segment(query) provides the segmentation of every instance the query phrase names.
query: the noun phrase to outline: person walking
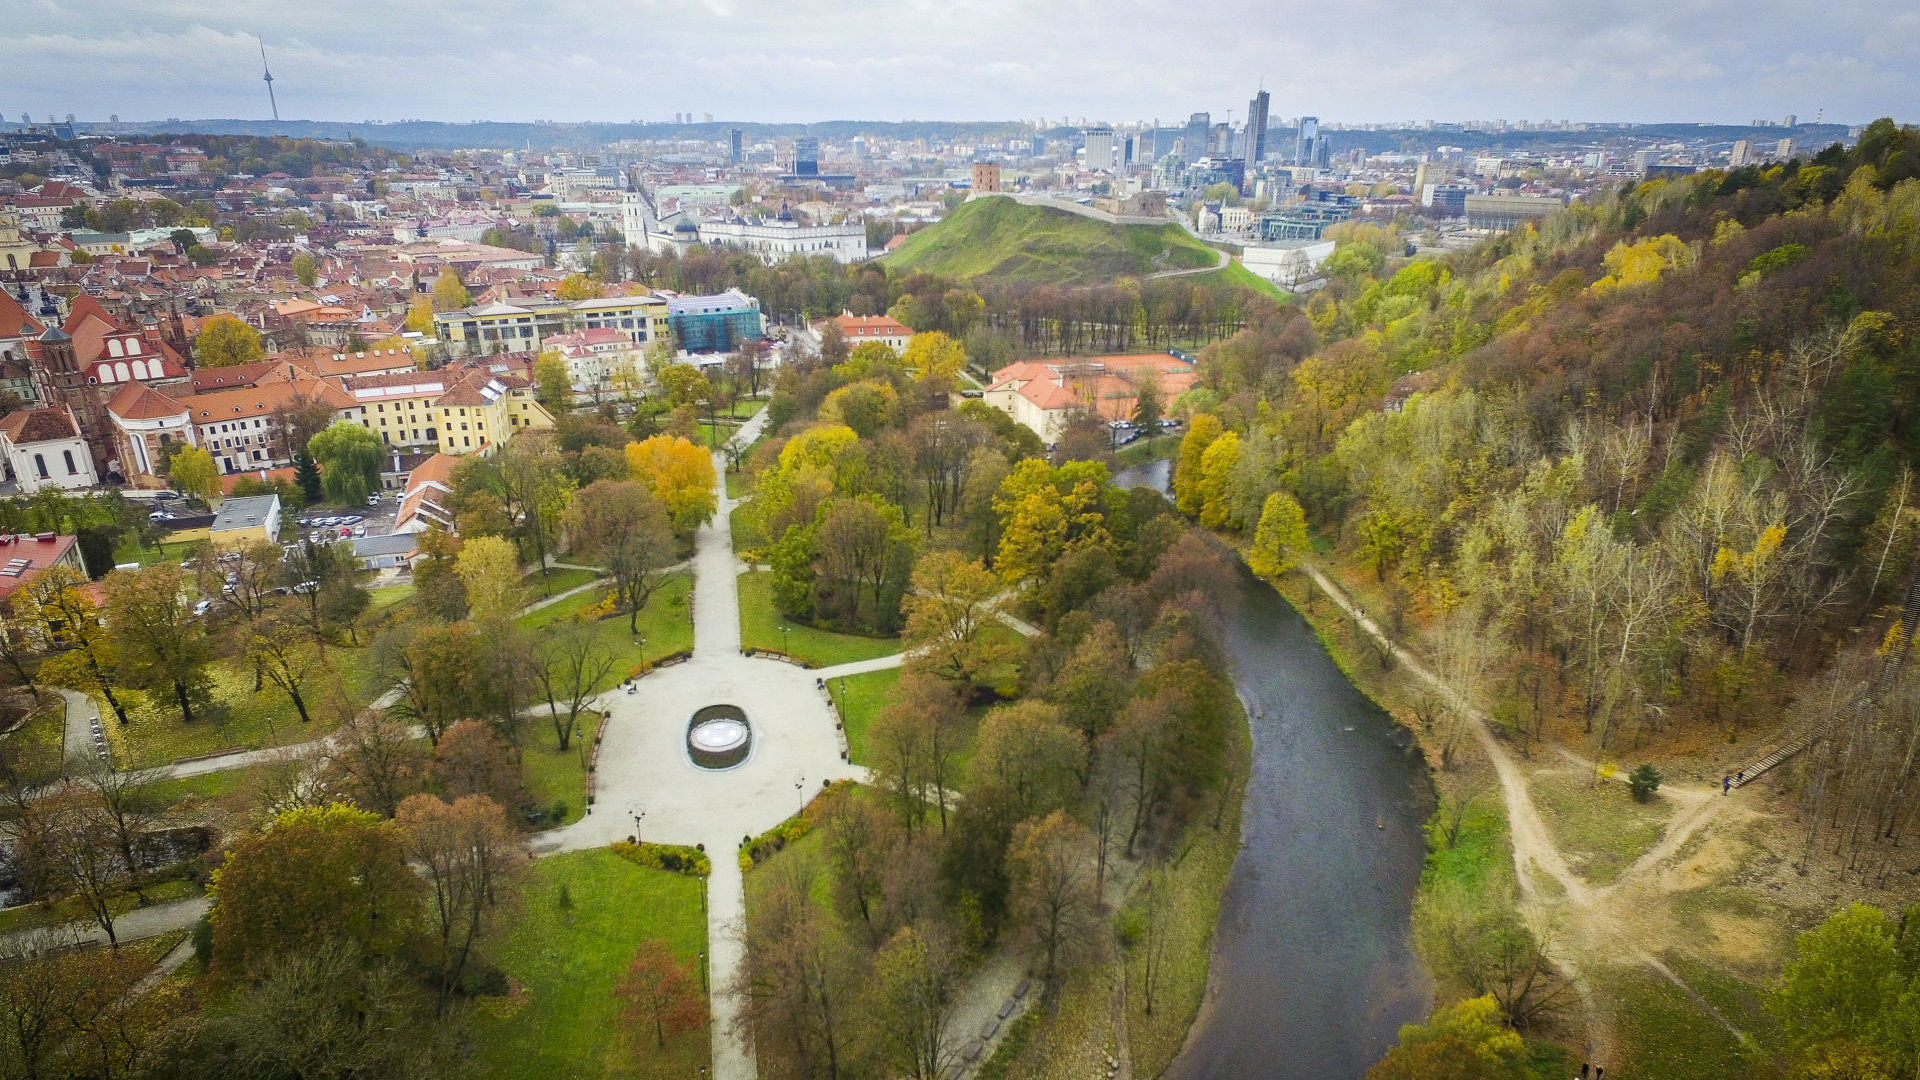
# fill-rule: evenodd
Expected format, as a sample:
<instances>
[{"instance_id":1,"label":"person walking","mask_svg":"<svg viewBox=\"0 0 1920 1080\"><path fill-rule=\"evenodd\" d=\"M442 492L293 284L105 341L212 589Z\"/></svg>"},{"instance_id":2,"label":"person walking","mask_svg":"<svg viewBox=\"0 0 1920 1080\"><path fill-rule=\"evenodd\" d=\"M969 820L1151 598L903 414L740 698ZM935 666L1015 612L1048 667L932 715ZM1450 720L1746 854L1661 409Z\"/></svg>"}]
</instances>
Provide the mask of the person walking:
<instances>
[{"instance_id":1,"label":"person walking","mask_svg":"<svg viewBox=\"0 0 1920 1080\"><path fill-rule=\"evenodd\" d=\"M1731 775L1723 775L1723 796L1729 794L1732 781Z\"/></svg>"}]
</instances>

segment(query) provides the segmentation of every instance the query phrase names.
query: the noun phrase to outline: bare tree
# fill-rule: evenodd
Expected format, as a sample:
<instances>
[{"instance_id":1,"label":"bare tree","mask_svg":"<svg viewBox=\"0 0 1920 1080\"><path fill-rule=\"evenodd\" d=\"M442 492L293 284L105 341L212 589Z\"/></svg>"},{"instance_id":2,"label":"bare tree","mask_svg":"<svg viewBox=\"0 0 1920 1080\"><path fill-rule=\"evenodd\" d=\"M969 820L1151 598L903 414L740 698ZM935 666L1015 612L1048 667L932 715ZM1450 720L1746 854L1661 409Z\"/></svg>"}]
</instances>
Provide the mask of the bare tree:
<instances>
[{"instance_id":1,"label":"bare tree","mask_svg":"<svg viewBox=\"0 0 1920 1080\"><path fill-rule=\"evenodd\" d=\"M560 751L567 750L576 731L579 716L617 666L620 656L610 643L597 633L593 624L575 618L547 627L542 633L543 645L530 658L532 675L542 689Z\"/></svg>"}]
</instances>

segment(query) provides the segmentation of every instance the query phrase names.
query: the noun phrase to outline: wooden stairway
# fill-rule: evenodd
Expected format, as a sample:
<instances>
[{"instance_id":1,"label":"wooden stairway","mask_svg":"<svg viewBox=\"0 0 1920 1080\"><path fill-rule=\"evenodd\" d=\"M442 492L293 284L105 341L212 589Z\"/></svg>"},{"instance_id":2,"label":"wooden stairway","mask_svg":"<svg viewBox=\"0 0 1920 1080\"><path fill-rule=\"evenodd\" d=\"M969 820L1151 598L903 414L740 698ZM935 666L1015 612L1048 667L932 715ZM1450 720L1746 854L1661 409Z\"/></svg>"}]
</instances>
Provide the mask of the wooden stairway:
<instances>
[{"instance_id":1,"label":"wooden stairway","mask_svg":"<svg viewBox=\"0 0 1920 1080\"><path fill-rule=\"evenodd\" d=\"M1888 651L1871 686L1853 701L1843 715L1850 721L1858 721L1883 696L1892 688L1909 652L1916 625L1920 623L1920 572L1916 572L1909 585L1900 618L1901 636ZM1841 718L1837 716L1801 733L1735 774L1732 786L1740 787L1808 748L1831 731Z\"/></svg>"}]
</instances>

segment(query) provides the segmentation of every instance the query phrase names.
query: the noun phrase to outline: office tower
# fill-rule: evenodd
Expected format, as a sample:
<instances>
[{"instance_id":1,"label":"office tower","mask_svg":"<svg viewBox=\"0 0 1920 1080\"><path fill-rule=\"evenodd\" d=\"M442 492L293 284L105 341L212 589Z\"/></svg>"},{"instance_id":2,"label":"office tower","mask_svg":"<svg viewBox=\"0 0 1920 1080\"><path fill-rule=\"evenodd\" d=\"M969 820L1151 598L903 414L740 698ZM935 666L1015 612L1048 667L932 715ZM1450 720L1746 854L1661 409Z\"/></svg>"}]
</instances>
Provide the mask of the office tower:
<instances>
[{"instance_id":1,"label":"office tower","mask_svg":"<svg viewBox=\"0 0 1920 1080\"><path fill-rule=\"evenodd\" d=\"M1779 160L1792 159L1794 152L1794 141L1790 138L1778 140L1775 149L1775 158Z\"/></svg>"},{"instance_id":2,"label":"office tower","mask_svg":"<svg viewBox=\"0 0 1920 1080\"><path fill-rule=\"evenodd\" d=\"M1206 153L1207 141L1211 125L1210 114L1206 112L1197 112L1191 115L1183 133L1183 160L1190 164L1196 161Z\"/></svg>"},{"instance_id":3,"label":"office tower","mask_svg":"<svg viewBox=\"0 0 1920 1080\"><path fill-rule=\"evenodd\" d=\"M1085 168L1091 171L1101 171L1112 172L1117 168L1117 159L1115 153L1115 137L1113 129L1107 126L1088 127L1085 132Z\"/></svg>"},{"instance_id":4,"label":"office tower","mask_svg":"<svg viewBox=\"0 0 1920 1080\"><path fill-rule=\"evenodd\" d=\"M794 139L794 163L793 174L803 176L814 176L819 174L819 141L817 137L799 136Z\"/></svg>"},{"instance_id":5,"label":"office tower","mask_svg":"<svg viewBox=\"0 0 1920 1080\"><path fill-rule=\"evenodd\" d=\"M731 128L729 132L729 153L730 163L739 164L742 158L743 131L738 128Z\"/></svg>"},{"instance_id":6,"label":"office tower","mask_svg":"<svg viewBox=\"0 0 1920 1080\"><path fill-rule=\"evenodd\" d=\"M1229 123L1219 123L1211 126L1208 141L1208 155L1217 160L1225 159L1231 156L1232 129Z\"/></svg>"},{"instance_id":7,"label":"office tower","mask_svg":"<svg viewBox=\"0 0 1920 1080\"><path fill-rule=\"evenodd\" d=\"M1752 152L1749 140L1742 139L1734 141L1730 154L1729 165L1736 168L1749 164L1752 159Z\"/></svg>"},{"instance_id":8,"label":"office tower","mask_svg":"<svg viewBox=\"0 0 1920 1080\"><path fill-rule=\"evenodd\" d=\"M1302 116L1299 121L1296 150L1294 157L1294 164L1304 166L1313 164L1314 144L1317 138L1317 116Z\"/></svg>"},{"instance_id":9,"label":"office tower","mask_svg":"<svg viewBox=\"0 0 1920 1080\"><path fill-rule=\"evenodd\" d=\"M1784 126L1790 128L1797 125L1797 114L1787 114L1784 119Z\"/></svg>"},{"instance_id":10,"label":"office tower","mask_svg":"<svg viewBox=\"0 0 1920 1080\"><path fill-rule=\"evenodd\" d=\"M1245 159L1250 166L1258 164L1265 157L1270 94L1262 88L1250 101L1248 111L1245 150Z\"/></svg>"}]
</instances>

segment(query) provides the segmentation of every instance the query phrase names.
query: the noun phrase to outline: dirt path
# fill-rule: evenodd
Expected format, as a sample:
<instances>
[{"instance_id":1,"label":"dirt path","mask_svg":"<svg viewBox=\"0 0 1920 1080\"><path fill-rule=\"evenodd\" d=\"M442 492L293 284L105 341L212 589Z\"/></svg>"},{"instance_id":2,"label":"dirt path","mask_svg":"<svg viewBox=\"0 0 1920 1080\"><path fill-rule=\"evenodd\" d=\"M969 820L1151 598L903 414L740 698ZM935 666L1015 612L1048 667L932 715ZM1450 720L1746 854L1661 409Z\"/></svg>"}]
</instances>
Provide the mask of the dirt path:
<instances>
[{"instance_id":1,"label":"dirt path","mask_svg":"<svg viewBox=\"0 0 1920 1080\"><path fill-rule=\"evenodd\" d=\"M1593 988L1589 965L1640 965L1658 974L1683 991L1700 1009L1738 1037L1745 1036L1649 950L1659 945L1659 936L1646 933L1646 916L1676 891L1661 874L1691 842L1726 823L1752 816L1740 800L1719 797L1718 792L1685 787L1662 788L1662 794L1681 806L1658 841L1609 885L1596 888L1575 872L1555 842L1530 795L1527 773L1497 738L1485 712L1456 693L1418 659L1395 641L1317 566L1301 564L1314 583L1414 676L1432 687L1469 722L1472 735L1492 765L1500 783L1524 914L1545 939L1550 954L1572 985L1581 1004L1588 1041L1586 1055L1603 1063L1618 1060L1612 1022ZM1562 755L1590 770L1594 765L1563 749Z\"/></svg>"}]
</instances>

